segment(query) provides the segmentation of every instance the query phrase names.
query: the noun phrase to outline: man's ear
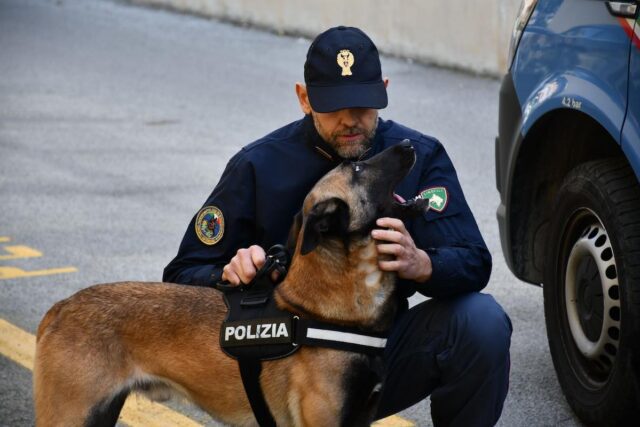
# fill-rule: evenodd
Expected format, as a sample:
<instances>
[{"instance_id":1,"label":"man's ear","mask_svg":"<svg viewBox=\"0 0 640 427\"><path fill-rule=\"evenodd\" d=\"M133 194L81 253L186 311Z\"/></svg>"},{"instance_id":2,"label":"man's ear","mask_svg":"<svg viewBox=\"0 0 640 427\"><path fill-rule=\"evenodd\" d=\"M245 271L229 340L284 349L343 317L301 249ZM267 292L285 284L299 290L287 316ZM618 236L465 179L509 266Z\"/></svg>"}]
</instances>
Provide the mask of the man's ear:
<instances>
[{"instance_id":1,"label":"man's ear","mask_svg":"<svg viewBox=\"0 0 640 427\"><path fill-rule=\"evenodd\" d=\"M311 114L312 110L311 105L309 100L306 86L300 83L296 83L295 88L298 99L301 109L305 115Z\"/></svg>"},{"instance_id":2,"label":"man's ear","mask_svg":"<svg viewBox=\"0 0 640 427\"><path fill-rule=\"evenodd\" d=\"M312 209L305 220L301 248L301 255L305 255L313 250L325 239L329 237L345 237L348 231L349 223L349 206L342 200L337 198L333 198L316 204Z\"/></svg>"}]
</instances>

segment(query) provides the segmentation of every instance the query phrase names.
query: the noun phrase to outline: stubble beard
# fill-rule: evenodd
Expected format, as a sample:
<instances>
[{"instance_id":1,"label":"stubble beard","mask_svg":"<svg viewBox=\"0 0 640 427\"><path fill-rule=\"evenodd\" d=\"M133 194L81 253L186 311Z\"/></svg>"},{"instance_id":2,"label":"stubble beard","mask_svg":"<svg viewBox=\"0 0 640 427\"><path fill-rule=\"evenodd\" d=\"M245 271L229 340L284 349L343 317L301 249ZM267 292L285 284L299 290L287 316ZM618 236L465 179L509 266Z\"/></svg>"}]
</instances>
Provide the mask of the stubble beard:
<instances>
[{"instance_id":1,"label":"stubble beard","mask_svg":"<svg viewBox=\"0 0 640 427\"><path fill-rule=\"evenodd\" d=\"M348 160L356 160L362 157L371 147L376 133L378 120L376 119L372 128L368 130L360 127L353 127L337 131L327 136L318 120L316 119L315 115L312 115L316 129L320 135L335 151L341 158ZM344 135L349 135L351 134L360 134L364 136L363 140L356 143L344 143L339 141L337 137Z\"/></svg>"}]
</instances>

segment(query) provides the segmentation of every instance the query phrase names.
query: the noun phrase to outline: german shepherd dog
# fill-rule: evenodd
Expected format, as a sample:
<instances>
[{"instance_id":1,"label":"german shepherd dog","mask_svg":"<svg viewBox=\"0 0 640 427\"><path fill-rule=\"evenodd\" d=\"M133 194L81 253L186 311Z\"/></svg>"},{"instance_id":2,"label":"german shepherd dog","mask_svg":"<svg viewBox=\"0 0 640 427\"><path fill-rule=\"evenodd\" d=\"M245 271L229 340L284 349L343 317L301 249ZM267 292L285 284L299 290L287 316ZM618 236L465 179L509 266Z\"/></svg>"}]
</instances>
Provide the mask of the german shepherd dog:
<instances>
[{"instance_id":1,"label":"german shepherd dog","mask_svg":"<svg viewBox=\"0 0 640 427\"><path fill-rule=\"evenodd\" d=\"M147 393L152 398L170 390L186 397L222 423L239 426L257 426L243 387L237 361L224 354L219 345L220 327L227 313L221 293L214 289L163 283L122 282L89 287L54 305L39 324L34 375L36 426L106 426L115 424L127 396L131 392ZM276 288L274 298L280 308L317 320L375 331L390 329L396 309L395 274L379 270L375 241L369 236L377 218L384 216L404 217L426 207L425 199L402 204L394 200L394 188L408 173L415 161L415 151L408 141L404 141L365 161L343 163L321 178L306 197L289 237L293 255L288 274ZM270 411L279 426L365 426L372 422L377 406L381 380L381 358L327 348L305 346L289 357L263 362L260 384Z\"/></svg>"}]
</instances>

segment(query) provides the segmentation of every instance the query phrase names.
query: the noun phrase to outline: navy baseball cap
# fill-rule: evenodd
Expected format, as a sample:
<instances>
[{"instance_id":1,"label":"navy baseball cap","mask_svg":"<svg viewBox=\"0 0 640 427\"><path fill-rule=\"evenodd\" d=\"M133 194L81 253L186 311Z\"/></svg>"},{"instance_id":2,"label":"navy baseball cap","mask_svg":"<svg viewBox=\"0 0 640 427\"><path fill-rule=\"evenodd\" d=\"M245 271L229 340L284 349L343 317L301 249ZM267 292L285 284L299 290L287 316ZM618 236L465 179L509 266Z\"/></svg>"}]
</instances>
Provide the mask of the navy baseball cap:
<instances>
[{"instance_id":1,"label":"navy baseball cap","mask_svg":"<svg viewBox=\"0 0 640 427\"><path fill-rule=\"evenodd\" d=\"M330 112L347 108L371 108L378 109L385 108L388 103L386 88L382 79L381 68L378 50L370 38L359 28L340 26L329 29L317 36L309 48L304 68L304 76L310 103L313 110L317 112Z\"/></svg>"}]
</instances>

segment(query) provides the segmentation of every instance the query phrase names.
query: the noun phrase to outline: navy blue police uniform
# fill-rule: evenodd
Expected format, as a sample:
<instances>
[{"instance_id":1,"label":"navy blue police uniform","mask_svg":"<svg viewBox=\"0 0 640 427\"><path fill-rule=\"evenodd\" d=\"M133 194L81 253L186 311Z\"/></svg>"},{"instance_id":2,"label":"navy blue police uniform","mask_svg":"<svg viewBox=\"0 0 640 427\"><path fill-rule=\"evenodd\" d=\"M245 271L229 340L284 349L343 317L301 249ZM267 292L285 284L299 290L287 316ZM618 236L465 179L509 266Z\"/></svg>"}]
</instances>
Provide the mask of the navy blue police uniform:
<instances>
[{"instance_id":1,"label":"navy blue police uniform","mask_svg":"<svg viewBox=\"0 0 640 427\"><path fill-rule=\"evenodd\" d=\"M419 217L404 222L417 247L426 251L432 261L433 274L425 284L399 278L397 287L401 307L385 350L387 374L378 415L384 417L408 407L431 395L432 405L431 414L435 425L481 426L493 425L499 418L508 389L509 353L511 326L508 316L490 295L477 292L487 285L491 271L491 257L464 196L454 168L442 144L433 138L394 122L379 119L371 147L362 158L368 158L408 138L416 151L417 161L410 173L397 187L396 193L407 200L417 196L429 198L430 209ZM246 146L230 160L217 185L189 225L176 256L164 270L163 281L202 286L212 286L221 280L222 269L240 248L258 245L265 249L286 242L294 217L301 208L305 197L319 178L343 161L319 135L310 116L306 116ZM407 299L416 292L431 298L409 309Z\"/></svg>"}]
</instances>

